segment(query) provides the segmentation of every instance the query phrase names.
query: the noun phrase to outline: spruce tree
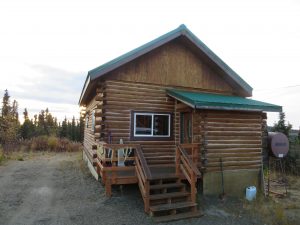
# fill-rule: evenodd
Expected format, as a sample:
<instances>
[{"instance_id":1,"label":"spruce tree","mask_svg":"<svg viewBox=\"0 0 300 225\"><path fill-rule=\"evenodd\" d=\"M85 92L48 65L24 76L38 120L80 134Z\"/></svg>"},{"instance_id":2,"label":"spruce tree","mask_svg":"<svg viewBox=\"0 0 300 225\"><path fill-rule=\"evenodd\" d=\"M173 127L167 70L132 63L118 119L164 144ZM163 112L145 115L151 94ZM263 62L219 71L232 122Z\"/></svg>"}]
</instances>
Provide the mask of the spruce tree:
<instances>
[{"instance_id":1,"label":"spruce tree","mask_svg":"<svg viewBox=\"0 0 300 225\"><path fill-rule=\"evenodd\" d=\"M9 114L11 110L10 102L10 98L7 88L4 93L2 104L2 108L1 110L2 114L1 112L3 118L9 115Z\"/></svg>"},{"instance_id":2,"label":"spruce tree","mask_svg":"<svg viewBox=\"0 0 300 225\"><path fill-rule=\"evenodd\" d=\"M272 131L276 132L280 132L284 133L288 138L289 136L290 131L292 128L292 126L289 122L286 126L285 115L285 113L284 112L280 112L279 115L279 120L276 124L275 122L274 125L272 129Z\"/></svg>"}]
</instances>

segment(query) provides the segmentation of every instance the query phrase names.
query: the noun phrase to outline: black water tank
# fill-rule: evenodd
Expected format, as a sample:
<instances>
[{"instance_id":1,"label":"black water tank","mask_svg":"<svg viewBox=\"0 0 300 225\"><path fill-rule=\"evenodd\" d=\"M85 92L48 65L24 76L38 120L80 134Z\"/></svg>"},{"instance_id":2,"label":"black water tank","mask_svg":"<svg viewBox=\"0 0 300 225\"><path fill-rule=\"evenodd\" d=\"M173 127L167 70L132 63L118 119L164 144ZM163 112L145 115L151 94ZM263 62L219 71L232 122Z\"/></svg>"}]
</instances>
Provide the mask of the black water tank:
<instances>
[{"instance_id":1,"label":"black water tank","mask_svg":"<svg viewBox=\"0 0 300 225\"><path fill-rule=\"evenodd\" d=\"M289 141L286 135L282 133L278 132L269 132L268 135L268 145L269 153L274 156L280 158L282 158L286 156L289 150Z\"/></svg>"}]
</instances>

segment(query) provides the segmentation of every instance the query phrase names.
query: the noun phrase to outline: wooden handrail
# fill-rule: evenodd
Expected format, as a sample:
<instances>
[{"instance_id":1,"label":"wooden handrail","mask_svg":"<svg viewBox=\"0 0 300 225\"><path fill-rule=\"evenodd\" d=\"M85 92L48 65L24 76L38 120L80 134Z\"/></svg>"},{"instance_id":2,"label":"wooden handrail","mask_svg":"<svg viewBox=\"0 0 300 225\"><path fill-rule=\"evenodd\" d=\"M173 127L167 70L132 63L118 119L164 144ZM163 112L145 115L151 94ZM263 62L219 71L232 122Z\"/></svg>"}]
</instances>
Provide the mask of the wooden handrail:
<instances>
[{"instance_id":1,"label":"wooden handrail","mask_svg":"<svg viewBox=\"0 0 300 225\"><path fill-rule=\"evenodd\" d=\"M183 149L180 145L176 145L176 173L178 176L182 173L188 181L190 183L191 191L191 201L195 203L196 201L196 196L197 190L196 185L197 179L201 174L199 170L194 162L190 157L184 148ZM195 146L190 145L186 148L192 148L192 154L194 160L195 154Z\"/></svg>"},{"instance_id":2,"label":"wooden handrail","mask_svg":"<svg viewBox=\"0 0 300 225\"><path fill-rule=\"evenodd\" d=\"M149 168L143 153L139 145L136 149L136 154L141 164L141 167L143 171L145 178L148 180L152 179L152 176Z\"/></svg>"},{"instance_id":3,"label":"wooden handrail","mask_svg":"<svg viewBox=\"0 0 300 225\"><path fill-rule=\"evenodd\" d=\"M197 177L202 175L201 174L201 173L198 168L190 158L185 149L181 148L181 146L179 145L177 145L178 150L182 153L181 154L188 163L190 167Z\"/></svg>"},{"instance_id":4,"label":"wooden handrail","mask_svg":"<svg viewBox=\"0 0 300 225\"><path fill-rule=\"evenodd\" d=\"M139 145L136 149L135 154L135 158L136 158L135 162L136 172L138 180L139 187L143 198L144 204L144 208L145 212L149 213L150 207L150 180L152 179L152 175L140 146Z\"/></svg>"}]
</instances>

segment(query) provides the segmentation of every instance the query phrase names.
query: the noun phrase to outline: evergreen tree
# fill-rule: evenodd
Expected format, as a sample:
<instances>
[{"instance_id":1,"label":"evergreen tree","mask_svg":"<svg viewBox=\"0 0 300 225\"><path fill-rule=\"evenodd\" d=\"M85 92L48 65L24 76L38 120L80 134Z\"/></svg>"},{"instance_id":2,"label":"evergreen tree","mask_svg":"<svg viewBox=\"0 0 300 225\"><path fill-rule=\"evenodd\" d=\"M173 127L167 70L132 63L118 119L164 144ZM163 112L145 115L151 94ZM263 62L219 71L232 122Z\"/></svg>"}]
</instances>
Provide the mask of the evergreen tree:
<instances>
[{"instance_id":1,"label":"evergreen tree","mask_svg":"<svg viewBox=\"0 0 300 225\"><path fill-rule=\"evenodd\" d=\"M35 133L35 127L32 120L29 119L28 112L26 108L25 108L23 113L24 117L24 121L20 128L20 133L22 138L24 139L28 139L34 137Z\"/></svg>"},{"instance_id":2,"label":"evergreen tree","mask_svg":"<svg viewBox=\"0 0 300 225\"><path fill-rule=\"evenodd\" d=\"M2 104L2 113L1 113L3 118L9 115L9 114L11 110L10 102L10 98L7 88L4 93Z\"/></svg>"},{"instance_id":3,"label":"evergreen tree","mask_svg":"<svg viewBox=\"0 0 300 225\"><path fill-rule=\"evenodd\" d=\"M17 109L18 111L18 105L17 101L13 100L13 106L10 105L10 97L8 91L9 90L5 90L3 98L2 106L1 110L0 129L0 143L3 144L7 144L12 143L16 141L18 137L18 133L20 124L18 120L18 114Z\"/></svg>"},{"instance_id":4,"label":"evergreen tree","mask_svg":"<svg viewBox=\"0 0 300 225\"><path fill-rule=\"evenodd\" d=\"M71 123L71 136L70 134L71 138L70 139L74 141L76 140L76 126L75 117L73 116Z\"/></svg>"},{"instance_id":5,"label":"evergreen tree","mask_svg":"<svg viewBox=\"0 0 300 225\"><path fill-rule=\"evenodd\" d=\"M81 115L80 117L79 124L79 137L78 141L83 142L84 138L84 125L85 127L84 119Z\"/></svg>"},{"instance_id":6,"label":"evergreen tree","mask_svg":"<svg viewBox=\"0 0 300 225\"><path fill-rule=\"evenodd\" d=\"M284 112L280 112L279 115L279 121L273 125L272 131L276 132L280 132L284 133L288 138L289 136L290 131L292 128L292 126L289 122L286 126L285 115L285 113Z\"/></svg>"},{"instance_id":7,"label":"evergreen tree","mask_svg":"<svg viewBox=\"0 0 300 225\"><path fill-rule=\"evenodd\" d=\"M67 137L67 121L66 116L61 125L59 136L62 137Z\"/></svg>"}]
</instances>

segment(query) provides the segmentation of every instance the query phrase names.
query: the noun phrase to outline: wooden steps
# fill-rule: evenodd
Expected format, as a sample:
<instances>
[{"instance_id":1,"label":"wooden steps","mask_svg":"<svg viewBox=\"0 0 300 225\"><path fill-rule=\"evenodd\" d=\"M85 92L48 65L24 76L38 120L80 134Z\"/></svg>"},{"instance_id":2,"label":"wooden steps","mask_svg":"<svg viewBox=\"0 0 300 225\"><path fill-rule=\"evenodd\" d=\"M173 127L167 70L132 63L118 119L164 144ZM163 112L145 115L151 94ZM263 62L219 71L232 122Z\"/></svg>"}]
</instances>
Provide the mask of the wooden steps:
<instances>
[{"instance_id":1,"label":"wooden steps","mask_svg":"<svg viewBox=\"0 0 300 225\"><path fill-rule=\"evenodd\" d=\"M153 218L154 222L158 223L167 222L171 221L184 219L198 217L203 216L203 213L200 211L194 211L196 212L191 212L183 213L172 215L168 215L164 216L156 217Z\"/></svg>"},{"instance_id":2,"label":"wooden steps","mask_svg":"<svg viewBox=\"0 0 300 225\"><path fill-rule=\"evenodd\" d=\"M149 213L153 218L155 222L164 222L194 217L198 217L202 215L197 208L197 203L191 201L191 194L186 189L186 184L182 183L179 177L174 174L160 174L159 176L153 177L150 182L149 209Z\"/></svg>"},{"instance_id":3,"label":"wooden steps","mask_svg":"<svg viewBox=\"0 0 300 225\"><path fill-rule=\"evenodd\" d=\"M150 195L150 201L153 200L158 200L165 199L169 200L171 199L183 197L186 197L190 194L187 192L174 192L170 193L156 194ZM151 187L150 188L151 190Z\"/></svg>"},{"instance_id":4,"label":"wooden steps","mask_svg":"<svg viewBox=\"0 0 300 225\"><path fill-rule=\"evenodd\" d=\"M177 203L173 203L167 204L157 205L150 207L150 209L152 212L161 211L169 210L174 209L178 209L192 207L197 206L197 204L196 203L188 202L181 202Z\"/></svg>"},{"instance_id":5,"label":"wooden steps","mask_svg":"<svg viewBox=\"0 0 300 225\"><path fill-rule=\"evenodd\" d=\"M160 189L169 188L183 188L185 185L182 183L169 183L165 184L160 184L152 185L150 186L150 190Z\"/></svg>"}]
</instances>

